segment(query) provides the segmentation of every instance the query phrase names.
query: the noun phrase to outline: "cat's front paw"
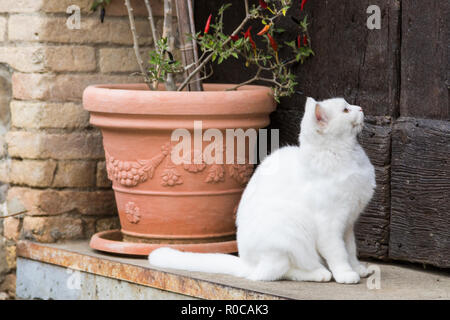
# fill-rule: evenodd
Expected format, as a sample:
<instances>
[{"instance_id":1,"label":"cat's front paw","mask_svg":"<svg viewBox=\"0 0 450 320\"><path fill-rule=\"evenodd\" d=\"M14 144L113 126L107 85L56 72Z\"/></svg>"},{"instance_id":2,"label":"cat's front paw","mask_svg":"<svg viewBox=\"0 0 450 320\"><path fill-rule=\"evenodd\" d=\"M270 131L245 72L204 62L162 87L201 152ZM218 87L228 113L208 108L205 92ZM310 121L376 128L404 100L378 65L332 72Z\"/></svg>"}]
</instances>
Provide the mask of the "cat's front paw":
<instances>
[{"instance_id":1,"label":"cat's front paw","mask_svg":"<svg viewBox=\"0 0 450 320\"><path fill-rule=\"evenodd\" d=\"M313 281L320 282L327 282L331 280L332 274L328 270L324 269L318 269L313 272Z\"/></svg>"},{"instance_id":2,"label":"cat's front paw","mask_svg":"<svg viewBox=\"0 0 450 320\"><path fill-rule=\"evenodd\" d=\"M363 278L367 277L372 273L365 265L361 264L357 265L358 266L353 267L353 270L358 273L361 278Z\"/></svg>"},{"instance_id":3,"label":"cat's front paw","mask_svg":"<svg viewBox=\"0 0 450 320\"><path fill-rule=\"evenodd\" d=\"M360 279L360 278L359 274L354 271L340 271L342 272L337 272L333 273L333 276L336 282L346 284L354 284L359 283Z\"/></svg>"}]
</instances>

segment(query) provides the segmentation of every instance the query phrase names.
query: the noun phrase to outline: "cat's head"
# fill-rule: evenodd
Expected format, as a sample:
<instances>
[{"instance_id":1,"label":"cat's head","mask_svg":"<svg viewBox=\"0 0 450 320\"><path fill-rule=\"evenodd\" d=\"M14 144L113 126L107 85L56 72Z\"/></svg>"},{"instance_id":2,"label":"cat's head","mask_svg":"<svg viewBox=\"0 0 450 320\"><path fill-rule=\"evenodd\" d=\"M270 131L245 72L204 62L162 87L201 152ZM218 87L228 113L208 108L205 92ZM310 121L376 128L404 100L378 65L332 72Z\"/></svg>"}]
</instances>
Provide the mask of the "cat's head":
<instances>
[{"instance_id":1,"label":"cat's head","mask_svg":"<svg viewBox=\"0 0 450 320\"><path fill-rule=\"evenodd\" d=\"M347 103L344 98L334 98L318 102L312 98L308 98L305 107L305 113L301 125L301 135L326 137L330 138L343 139L354 138L363 129L364 115L361 107Z\"/></svg>"}]
</instances>

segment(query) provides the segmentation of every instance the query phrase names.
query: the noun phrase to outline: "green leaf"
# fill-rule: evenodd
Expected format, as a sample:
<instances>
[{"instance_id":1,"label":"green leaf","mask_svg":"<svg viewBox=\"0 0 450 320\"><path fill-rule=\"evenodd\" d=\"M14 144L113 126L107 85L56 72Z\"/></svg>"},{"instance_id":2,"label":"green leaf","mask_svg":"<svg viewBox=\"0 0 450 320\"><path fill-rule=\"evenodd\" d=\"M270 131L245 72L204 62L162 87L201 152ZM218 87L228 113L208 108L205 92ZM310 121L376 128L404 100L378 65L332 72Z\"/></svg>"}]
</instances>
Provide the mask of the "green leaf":
<instances>
[{"instance_id":1,"label":"green leaf","mask_svg":"<svg viewBox=\"0 0 450 320\"><path fill-rule=\"evenodd\" d=\"M294 49L294 50L296 49L296 45L295 41L291 41L289 42L285 42L286 45Z\"/></svg>"},{"instance_id":2,"label":"green leaf","mask_svg":"<svg viewBox=\"0 0 450 320\"><path fill-rule=\"evenodd\" d=\"M225 11L226 10L233 5L231 3L227 3L227 4L221 6L221 8L219 10L219 15L222 15Z\"/></svg>"},{"instance_id":3,"label":"green leaf","mask_svg":"<svg viewBox=\"0 0 450 320\"><path fill-rule=\"evenodd\" d=\"M103 7L104 8L111 3L111 0L94 0L94 1L91 6L90 10L92 11L96 11L99 6Z\"/></svg>"}]
</instances>

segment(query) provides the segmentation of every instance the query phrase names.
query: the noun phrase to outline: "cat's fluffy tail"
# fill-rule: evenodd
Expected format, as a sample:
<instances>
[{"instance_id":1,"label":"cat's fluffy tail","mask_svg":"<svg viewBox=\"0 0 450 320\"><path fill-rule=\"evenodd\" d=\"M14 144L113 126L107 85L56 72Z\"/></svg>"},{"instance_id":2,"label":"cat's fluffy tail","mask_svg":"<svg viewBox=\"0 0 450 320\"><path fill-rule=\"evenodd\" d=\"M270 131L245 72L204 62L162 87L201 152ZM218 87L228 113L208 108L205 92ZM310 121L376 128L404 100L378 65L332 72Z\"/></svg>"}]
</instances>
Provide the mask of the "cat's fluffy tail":
<instances>
[{"instance_id":1,"label":"cat's fluffy tail","mask_svg":"<svg viewBox=\"0 0 450 320\"><path fill-rule=\"evenodd\" d=\"M216 273L232 275L242 277L246 277L251 272L243 260L236 256L226 254L210 253L199 253L183 252L173 249L165 247L154 250L149 256L148 258L151 265L162 268L170 268L197 272Z\"/></svg>"}]
</instances>

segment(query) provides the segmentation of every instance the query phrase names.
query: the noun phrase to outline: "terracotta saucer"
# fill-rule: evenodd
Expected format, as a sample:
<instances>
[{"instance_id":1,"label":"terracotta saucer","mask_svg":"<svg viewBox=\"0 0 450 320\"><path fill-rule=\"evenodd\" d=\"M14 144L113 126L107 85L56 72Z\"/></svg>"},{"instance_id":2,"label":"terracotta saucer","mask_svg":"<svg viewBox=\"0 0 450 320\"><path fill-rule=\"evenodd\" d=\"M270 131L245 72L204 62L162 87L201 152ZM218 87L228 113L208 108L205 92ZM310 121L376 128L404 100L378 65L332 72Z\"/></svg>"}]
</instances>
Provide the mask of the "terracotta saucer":
<instances>
[{"instance_id":1,"label":"terracotta saucer","mask_svg":"<svg viewBox=\"0 0 450 320\"><path fill-rule=\"evenodd\" d=\"M205 243L187 244L168 244L160 243L156 244L148 243L139 243L123 241L122 233L118 230L110 230L97 233L92 236L90 243L90 247L94 249L106 252L119 254L130 255L147 256L152 251L160 247L169 247L183 251L206 253L233 253L237 252L237 244L235 240L229 241Z\"/></svg>"}]
</instances>

